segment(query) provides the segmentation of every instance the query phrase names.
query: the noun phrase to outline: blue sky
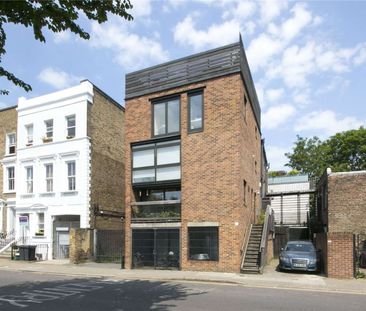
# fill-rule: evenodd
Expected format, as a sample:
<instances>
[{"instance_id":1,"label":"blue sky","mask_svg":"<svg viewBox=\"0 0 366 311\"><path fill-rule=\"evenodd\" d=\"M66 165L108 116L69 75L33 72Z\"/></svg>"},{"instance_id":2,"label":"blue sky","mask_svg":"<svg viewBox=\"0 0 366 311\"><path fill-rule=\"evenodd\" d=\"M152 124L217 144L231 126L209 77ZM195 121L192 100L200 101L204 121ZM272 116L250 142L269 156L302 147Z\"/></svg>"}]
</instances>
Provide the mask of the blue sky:
<instances>
[{"instance_id":1,"label":"blue sky","mask_svg":"<svg viewBox=\"0 0 366 311\"><path fill-rule=\"evenodd\" d=\"M316 135L324 139L337 132L357 128L366 123L366 17L366 1L265 1L201 0L193 1L173 0L167 1L132 0L134 21L130 22L112 17L107 23L100 25L81 17L80 22L91 35L91 40L85 41L70 33L54 34L46 30L46 44L34 40L31 29L13 25L6 25L7 39L5 56L1 65L32 85L33 91L28 93L10 84L4 79L0 79L0 86L11 91L9 96L0 96L0 108L16 104L19 96L33 97L78 84L81 79L87 78L123 105L124 91L124 75L135 70L237 41L239 32L241 32L262 110L262 133L266 141L266 147L271 169L282 169L287 160L283 153L291 150L297 134L304 137Z\"/></svg>"}]
</instances>

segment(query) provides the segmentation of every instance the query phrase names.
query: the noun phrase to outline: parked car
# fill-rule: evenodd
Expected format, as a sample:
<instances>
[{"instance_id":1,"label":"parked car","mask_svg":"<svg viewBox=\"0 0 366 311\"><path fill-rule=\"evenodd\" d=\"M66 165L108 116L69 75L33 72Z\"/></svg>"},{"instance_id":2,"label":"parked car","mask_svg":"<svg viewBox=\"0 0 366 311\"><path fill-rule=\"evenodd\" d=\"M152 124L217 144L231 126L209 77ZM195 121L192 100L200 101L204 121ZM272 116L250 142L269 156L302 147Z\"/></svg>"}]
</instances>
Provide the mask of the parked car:
<instances>
[{"instance_id":1,"label":"parked car","mask_svg":"<svg viewBox=\"0 0 366 311\"><path fill-rule=\"evenodd\" d=\"M308 241L291 241L286 244L285 249L282 249L279 258L279 270L290 270L313 271L320 271L320 259L319 254L312 243Z\"/></svg>"}]
</instances>

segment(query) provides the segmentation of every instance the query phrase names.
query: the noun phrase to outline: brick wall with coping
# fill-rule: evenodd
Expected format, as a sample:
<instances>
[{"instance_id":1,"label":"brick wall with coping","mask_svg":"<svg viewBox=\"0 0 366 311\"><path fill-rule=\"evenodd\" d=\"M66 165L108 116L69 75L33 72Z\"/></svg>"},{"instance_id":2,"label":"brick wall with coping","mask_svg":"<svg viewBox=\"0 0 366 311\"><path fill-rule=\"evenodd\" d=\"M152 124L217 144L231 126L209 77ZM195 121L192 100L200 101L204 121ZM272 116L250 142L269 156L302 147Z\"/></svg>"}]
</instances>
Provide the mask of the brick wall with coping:
<instances>
[{"instance_id":1,"label":"brick wall with coping","mask_svg":"<svg viewBox=\"0 0 366 311\"><path fill-rule=\"evenodd\" d=\"M150 99L172 94L180 93L181 133L181 188L182 192L181 205L181 269L186 270L240 272L240 249L244 236L245 229L254 217L252 211L255 206L259 206L259 195L256 196L256 201L254 205L254 192L259 192L260 148L260 133L255 139L255 125L254 114L248 100L245 125L244 123L244 87L240 74L231 75L193 84L162 92L136 98L126 101L126 119L125 123L126 145L126 249L125 258L126 268L131 268L131 256L132 242L130 222L131 212L130 204L135 200L131 185L131 152L130 143L151 139L151 104ZM194 261L188 259L188 222L205 222L219 222L219 261ZM187 133L187 91L204 86L204 131L196 133ZM251 190L246 194L248 202L244 206L244 195L243 182L244 178ZM255 160L257 164L257 173L254 172Z\"/></svg>"},{"instance_id":2,"label":"brick wall with coping","mask_svg":"<svg viewBox=\"0 0 366 311\"><path fill-rule=\"evenodd\" d=\"M353 278L355 274L354 242L354 235L351 233L328 233L327 240L327 250L328 250L326 275L329 277L338 278Z\"/></svg>"},{"instance_id":3,"label":"brick wall with coping","mask_svg":"<svg viewBox=\"0 0 366 311\"><path fill-rule=\"evenodd\" d=\"M117 213L123 213L124 209L124 161L125 157L124 146L124 110L112 103L111 100L96 88L94 88L94 95L93 104L89 104L88 109L88 135L91 139L91 161L90 165L91 171L90 189L91 227L99 229L121 229L122 223L120 218ZM101 210L117 212L116 217L100 216L93 217L93 210L94 204L98 204Z\"/></svg>"}]
</instances>

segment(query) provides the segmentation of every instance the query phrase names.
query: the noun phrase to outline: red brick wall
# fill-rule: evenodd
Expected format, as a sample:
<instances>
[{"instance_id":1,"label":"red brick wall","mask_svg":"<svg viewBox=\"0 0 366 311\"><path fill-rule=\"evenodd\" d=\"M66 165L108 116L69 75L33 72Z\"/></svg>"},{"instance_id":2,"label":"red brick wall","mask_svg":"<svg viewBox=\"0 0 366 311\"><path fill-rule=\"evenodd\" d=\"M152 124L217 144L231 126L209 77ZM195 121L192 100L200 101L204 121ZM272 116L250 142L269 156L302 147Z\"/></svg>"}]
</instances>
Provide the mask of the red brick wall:
<instances>
[{"instance_id":1,"label":"red brick wall","mask_svg":"<svg viewBox=\"0 0 366 311\"><path fill-rule=\"evenodd\" d=\"M366 233L366 172L354 172L352 173L340 173L330 174L328 177L328 227L329 232L343 232Z\"/></svg>"},{"instance_id":2,"label":"red brick wall","mask_svg":"<svg viewBox=\"0 0 366 311\"><path fill-rule=\"evenodd\" d=\"M354 258L354 238L353 234L349 233L329 233L328 236L327 247L328 251L327 266L327 276L335 278L353 278L355 273Z\"/></svg>"},{"instance_id":3,"label":"red brick wall","mask_svg":"<svg viewBox=\"0 0 366 311\"><path fill-rule=\"evenodd\" d=\"M255 205L250 198L251 192L247 193L247 205L244 207L243 179L246 179L249 186L254 191L259 191L260 151L260 137L255 138L254 116L249 101L247 107L247 115L245 125L243 118L244 89L242 80L239 73L159 93L126 101L126 118L125 122L126 146L126 268L131 266L130 202L134 201L131 185L131 164L130 143L138 141L151 139L151 103L148 99L181 92L181 111L182 207L181 250L181 269L186 270L195 270L239 272L240 268L240 249L245 230L250 221L251 211L255 206L259 206L259 194ZM219 262L188 261L188 234L187 222L219 222ZM204 132L187 134L187 95L185 91L204 86ZM254 173L254 161L257 161L257 174Z\"/></svg>"}]
</instances>

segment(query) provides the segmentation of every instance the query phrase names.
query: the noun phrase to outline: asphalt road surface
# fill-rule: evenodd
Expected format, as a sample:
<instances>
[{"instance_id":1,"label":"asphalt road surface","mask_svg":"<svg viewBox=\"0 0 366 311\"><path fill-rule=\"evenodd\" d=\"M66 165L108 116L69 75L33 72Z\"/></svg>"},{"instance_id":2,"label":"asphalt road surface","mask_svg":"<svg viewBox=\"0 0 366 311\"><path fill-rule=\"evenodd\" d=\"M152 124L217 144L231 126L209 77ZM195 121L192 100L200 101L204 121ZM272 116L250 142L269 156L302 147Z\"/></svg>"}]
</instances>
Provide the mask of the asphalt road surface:
<instances>
[{"instance_id":1,"label":"asphalt road surface","mask_svg":"<svg viewBox=\"0 0 366 311\"><path fill-rule=\"evenodd\" d=\"M164 282L137 280L126 281L107 279L85 278L76 278L65 276L44 275L33 273L0 271L0 311L24 310L51 311L65 310L70 311L86 311L157 310L161 311L170 310L208 310L212 311L251 310L333 310L366 310L366 295L359 295L339 293L330 293L306 291L257 288L248 288L237 285L227 285L210 283L174 282Z\"/></svg>"}]
</instances>

